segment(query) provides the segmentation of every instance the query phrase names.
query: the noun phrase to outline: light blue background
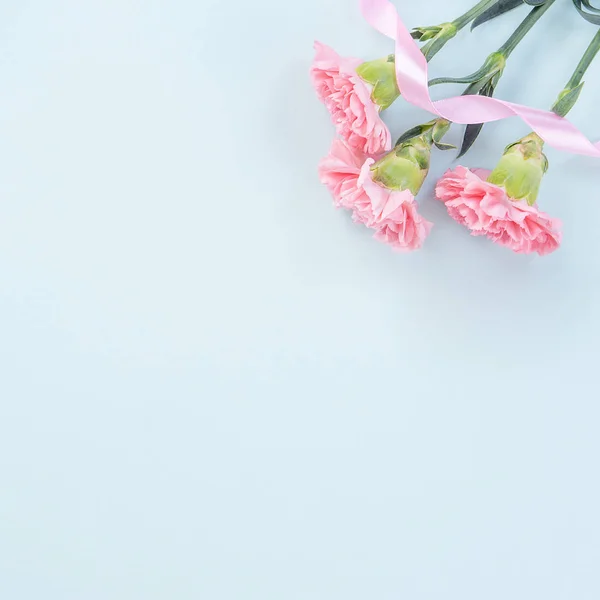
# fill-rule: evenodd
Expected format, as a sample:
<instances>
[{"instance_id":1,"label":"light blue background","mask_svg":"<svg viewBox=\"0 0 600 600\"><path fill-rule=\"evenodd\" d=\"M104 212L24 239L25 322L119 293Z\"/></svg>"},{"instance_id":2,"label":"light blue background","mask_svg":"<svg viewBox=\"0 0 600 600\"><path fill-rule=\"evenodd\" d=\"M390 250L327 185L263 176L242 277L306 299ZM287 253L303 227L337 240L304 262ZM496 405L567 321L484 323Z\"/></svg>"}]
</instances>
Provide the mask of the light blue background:
<instances>
[{"instance_id":1,"label":"light blue background","mask_svg":"<svg viewBox=\"0 0 600 600\"><path fill-rule=\"evenodd\" d=\"M306 77L315 37L346 54L372 58L389 53L390 43L363 23L355 0L208 0L2 0L0 6L0 597L7 600L533 600L597 600L600 596L600 529L598 348L600 331L599 162L548 151L551 167L540 194L541 207L565 222L562 250L543 259L519 256L470 235L450 220L431 194L434 181L453 161L452 153L438 154L421 198L422 213L436 224L424 250L412 255L395 254L335 209L316 175L316 162L327 152L333 133L325 110L317 101ZM497 95L546 108L551 103L595 30L560 0L513 55ZM432 74L461 75L476 69L526 13L521 10L450 44L432 63ZM506 144L528 131L518 120L489 126L464 163L490 167ZM451 19L470 6L471 0L397 1L402 15L411 27ZM573 120L595 139L600 133L596 116L600 63L593 67ZM386 117L396 135L428 116L400 101Z\"/></svg>"}]
</instances>

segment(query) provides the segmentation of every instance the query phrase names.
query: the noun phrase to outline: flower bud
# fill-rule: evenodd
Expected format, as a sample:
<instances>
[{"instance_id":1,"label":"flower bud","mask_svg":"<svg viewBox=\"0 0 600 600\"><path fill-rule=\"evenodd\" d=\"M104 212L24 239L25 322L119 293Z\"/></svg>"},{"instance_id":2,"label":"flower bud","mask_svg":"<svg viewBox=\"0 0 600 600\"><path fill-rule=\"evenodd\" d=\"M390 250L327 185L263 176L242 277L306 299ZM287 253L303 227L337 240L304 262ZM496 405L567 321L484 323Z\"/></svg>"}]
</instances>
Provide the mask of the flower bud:
<instances>
[{"instance_id":1,"label":"flower bud","mask_svg":"<svg viewBox=\"0 0 600 600\"><path fill-rule=\"evenodd\" d=\"M411 35L413 38L419 41L424 42L428 41L439 35L442 31L443 25L437 25L435 26L416 27L412 30Z\"/></svg>"},{"instance_id":2,"label":"flower bud","mask_svg":"<svg viewBox=\"0 0 600 600\"><path fill-rule=\"evenodd\" d=\"M395 60L393 54L391 56L371 61L365 62L358 66L356 70L358 76L372 87L371 100L383 109L387 108L399 97L400 93L397 83L395 68Z\"/></svg>"},{"instance_id":3,"label":"flower bud","mask_svg":"<svg viewBox=\"0 0 600 600\"><path fill-rule=\"evenodd\" d=\"M410 35L421 42L427 42L421 49L423 54L428 61L451 39L457 34L458 28L456 24L451 22L446 22L435 26L421 27L414 28Z\"/></svg>"},{"instance_id":4,"label":"flower bud","mask_svg":"<svg viewBox=\"0 0 600 600\"><path fill-rule=\"evenodd\" d=\"M490 174L487 181L503 187L512 200L526 200L531 207L535 204L542 178L548 167L548 162L543 150L544 141L535 133L531 133L512 145L508 146L496 167Z\"/></svg>"}]
</instances>

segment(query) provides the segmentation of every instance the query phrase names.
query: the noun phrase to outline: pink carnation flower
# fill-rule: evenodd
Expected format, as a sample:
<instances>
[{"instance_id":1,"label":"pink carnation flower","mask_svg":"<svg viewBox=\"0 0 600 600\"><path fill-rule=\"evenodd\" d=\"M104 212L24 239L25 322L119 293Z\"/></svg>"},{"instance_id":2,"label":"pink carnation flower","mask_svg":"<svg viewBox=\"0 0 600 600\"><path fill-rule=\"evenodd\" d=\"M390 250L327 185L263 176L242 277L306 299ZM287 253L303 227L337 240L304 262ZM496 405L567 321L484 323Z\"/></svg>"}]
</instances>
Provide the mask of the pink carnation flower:
<instances>
[{"instance_id":1,"label":"pink carnation flower","mask_svg":"<svg viewBox=\"0 0 600 600\"><path fill-rule=\"evenodd\" d=\"M339 208L354 209L354 198L357 193L358 180L363 165L368 157L364 152L350 147L347 143L336 139L332 144L329 154L320 161L318 169L320 181L329 189L333 197L335 206Z\"/></svg>"},{"instance_id":2,"label":"pink carnation flower","mask_svg":"<svg viewBox=\"0 0 600 600\"><path fill-rule=\"evenodd\" d=\"M334 50L316 41L315 45L316 55L310 71L313 84L321 101L325 104L330 113L339 135L353 148L361 150L369 154L374 154L391 149L391 134L379 115L380 107L371 100L371 87L357 75L356 69L363 62L358 59L340 57Z\"/></svg>"},{"instance_id":3,"label":"pink carnation flower","mask_svg":"<svg viewBox=\"0 0 600 600\"><path fill-rule=\"evenodd\" d=\"M354 220L375 230L374 238L388 244L397 250L406 251L416 250L421 247L432 226L418 213L417 204L412 193L408 190L399 191L386 188L373 181L371 167L375 162L373 158L351 148L342 140L334 140L328 156L321 160L319 167L320 181L327 186L334 198L335 205L352 211Z\"/></svg>"},{"instance_id":4,"label":"pink carnation flower","mask_svg":"<svg viewBox=\"0 0 600 600\"><path fill-rule=\"evenodd\" d=\"M559 247L561 239L560 221L553 219L543 212L535 205L531 206L524 200L516 200L508 196L504 188L486 181L490 171L482 169L470 170L460 165L454 170L448 170L436 185L436 197L444 202L451 217L469 229L473 235L485 235L493 241L510 248L517 253L529 253L536 252L541 255L551 253Z\"/></svg>"}]
</instances>

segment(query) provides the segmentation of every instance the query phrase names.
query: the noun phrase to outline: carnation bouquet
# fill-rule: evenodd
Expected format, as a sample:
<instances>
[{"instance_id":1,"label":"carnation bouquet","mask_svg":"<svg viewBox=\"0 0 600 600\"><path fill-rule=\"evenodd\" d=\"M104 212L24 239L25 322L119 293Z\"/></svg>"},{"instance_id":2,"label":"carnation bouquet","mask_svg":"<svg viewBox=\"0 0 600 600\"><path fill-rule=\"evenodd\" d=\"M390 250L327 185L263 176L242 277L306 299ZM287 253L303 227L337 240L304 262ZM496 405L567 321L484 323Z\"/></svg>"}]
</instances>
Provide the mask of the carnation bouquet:
<instances>
[{"instance_id":1,"label":"carnation bouquet","mask_svg":"<svg viewBox=\"0 0 600 600\"><path fill-rule=\"evenodd\" d=\"M550 254L559 247L561 240L561 222L541 210L538 204L538 193L549 164L545 152L546 144L565 152L600 157L600 146L593 143L566 118L582 92L584 74L600 49L600 11L587 0L481 0L463 15L439 25L416 27L409 33L389 0L361 0L361 10L368 23L395 42L395 51L388 56L368 61L340 56L331 48L320 42L315 42L315 56L309 73L318 96L329 112L337 134L328 155L319 162L319 179L330 191L336 207L350 211L354 221L373 230L375 238L403 252L421 248L433 226L419 214L417 197L428 174L433 154L437 151L457 150L460 159L470 151L486 123L516 116L522 118L528 129L527 134L510 144L491 168L457 165L445 173L435 186L435 195L445 206L449 215L476 236L483 236L518 253ZM589 24L591 41L549 110L541 110L495 98L495 90L514 49L536 24L550 18L547 14L555 5L572 6ZM517 29L498 49L483 60L480 68L468 75L428 79L428 62L467 25L473 30L505 13L520 8L527 11ZM395 139L385 122L385 110L400 98L432 113L433 119L413 127ZM465 84L463 95L433 102L428 88L448 83ZM460 149L445 142L444 137L453 124L465 125Z\"/></svg>"}]
</instances>

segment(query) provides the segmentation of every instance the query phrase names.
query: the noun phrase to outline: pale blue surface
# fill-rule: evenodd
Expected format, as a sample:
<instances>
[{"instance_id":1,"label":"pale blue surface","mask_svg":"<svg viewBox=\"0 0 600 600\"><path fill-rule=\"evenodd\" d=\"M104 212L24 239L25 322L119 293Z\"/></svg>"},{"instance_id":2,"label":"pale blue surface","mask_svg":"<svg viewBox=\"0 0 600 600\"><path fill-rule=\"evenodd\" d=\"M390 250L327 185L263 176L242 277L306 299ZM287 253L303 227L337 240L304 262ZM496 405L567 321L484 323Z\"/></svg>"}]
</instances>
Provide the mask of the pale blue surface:
<instances>
[{"instance_id":1,"label":"pale blue surface","mask_svg":"<svg viewBox=\"0 0 600 600\"><path fill-rule=\"evenodd\" d=\"M469 236L431 198L432 183L453 158L439 155L422 197L422 212L437 224L423 252L408 256L394 254L335 210L314 172L333 135L327 116L308 84L307 71L315 36L346 54L373 57L387 53L391 46L361 21L355 0L254 1L128 0L3 0L0 4L0 407L0 598L8 600L597 600L600 596L600 506L597 366L600 328L600 254L598 248L600 163L549 152L551 166L541 195L542 207L565 221L562 251L544 259L521 257ZM542 42L535 31L516 52L498 92L501 97L548 106L593 32L563 0L543 18L553 38ZM523 16L522 11L453 44L432 63L433 73L459 75L474 70ZM518 121L490 126L465 163L490 167L504 145L527 131ZM410 26L451 19L470 5L470 0L415 2L397 2ZM598 100L600 63L593 68L573 119L595 138L600 129L591 112ZM400 102L388 116L396 134L427 117ZM545 52L553 68L542 67Z\"/></svg>"}]
</instances>

